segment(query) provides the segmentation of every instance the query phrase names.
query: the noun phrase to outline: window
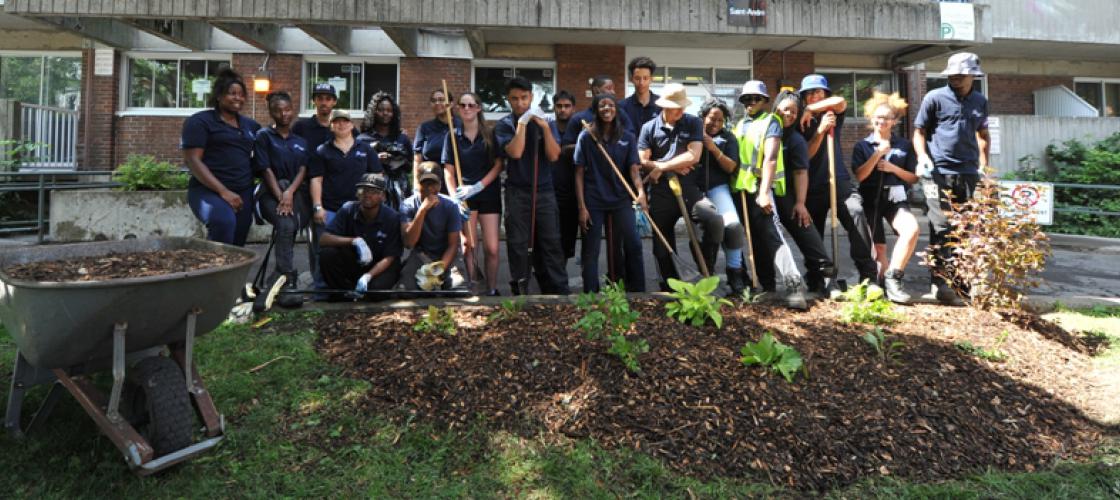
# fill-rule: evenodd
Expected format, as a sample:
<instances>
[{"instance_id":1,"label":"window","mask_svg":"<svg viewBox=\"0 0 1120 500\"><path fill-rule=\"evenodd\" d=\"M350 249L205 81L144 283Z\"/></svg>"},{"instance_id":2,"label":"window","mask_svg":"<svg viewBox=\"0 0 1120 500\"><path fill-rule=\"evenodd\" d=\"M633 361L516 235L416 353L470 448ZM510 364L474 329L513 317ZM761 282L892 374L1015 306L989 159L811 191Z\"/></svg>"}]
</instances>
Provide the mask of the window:
<instances>
[{"instance_id":1,"label":"window","mask_svg":"<svg viewBox=\"0 0 1120 500\"><path fill-rule=\"evenodd\" d=\"M335 87L338 97L336 108L363 112L371 97L379 91L387 92L397 98L397 64L393 62L369 62L361 60L341 61L335 60L307 61L304 74L306 78L304 101L305 110L311 110L315 107L310 95L316 83L328 83Z\"/></svg>"},{"instance_id":2,"label":"window","mask_svg":"<svg viewBox=\"0 0 1120 500\"><path fill-rule=\"evenodd\" d=\"M1079 96L1098 110L1098 116L1113 117L1120 116L1120 80L1112 79L1085 79L1077 78L1075 82L1075 91Z\"/></svg>"},{"instance_id":3,"label":"window","mask_svg":"<svg viewBox=\"0 0 1120 500\"><path fill-rule=\"evenodd\" d=\"M845 115L850 118L863 116L863 105L872 95L875 90L882 92L889 93L894 91L894 75L887 72L842 72L825 70L818 72L826 77L833 95L843 96L849 102Z\"/></svg>"},{"instance_id":4,"label":"window","mask_svg":"<svg viewBox=\"0 0 1120 500\"><path fill-rule=\"evenodd\" d=\"M198 109L208 107L209 94L217 73L221 67L230 65L228 60L216 59L130 56L128 60L128 71L126 97L127 108L171 108Z\"/></svg>"},{"instance_id":5,"label":"window","mask_svg":"<svg viewBox=\"0 0 1120 500\"><path fill-rule=\"evenodd\" d=\"M688 96L692 104L685 112L692 114L698 114L703 102L712 97L721 99L733 111L727 122L729 126L743 116L745 107L737 100L743 84L752 78L752 70L739 68L703 67L668 66L656 68L650 91L660 96L665 85L669 83L678 83L684 85ZM628 82L626 88L626 96L634 93L634 86Z\"/></svg>"},{"instance_id":6,"label":"window","mask_svg":"<svg viewBox=\"0 0 1120 500\"><path fill-rule=\"evenodd\" d=\"M534 106L547 111L551 110L552 100L555 93L555 72L553 63L546 63L509 65L505 62L489 62L475 65L473 76L473 87L482 101L484 112L494 114L486 116L489 120L511 111L506 98L505 85L507 80L516 76L524 77L531 82L533 89Z\"/></svg>"},{"instance_id":7,"label":"window","mask_svg":"<svg viewBox=\"0 0 1120 500\"><path fill-rule=\"evenodd\" d=\"M81 71L81 58L77 56L63 55L0 55L0 98L14 99L23 103L41 105L70 109L77 109L80 103Z\"/></svg>"}]
</instances>

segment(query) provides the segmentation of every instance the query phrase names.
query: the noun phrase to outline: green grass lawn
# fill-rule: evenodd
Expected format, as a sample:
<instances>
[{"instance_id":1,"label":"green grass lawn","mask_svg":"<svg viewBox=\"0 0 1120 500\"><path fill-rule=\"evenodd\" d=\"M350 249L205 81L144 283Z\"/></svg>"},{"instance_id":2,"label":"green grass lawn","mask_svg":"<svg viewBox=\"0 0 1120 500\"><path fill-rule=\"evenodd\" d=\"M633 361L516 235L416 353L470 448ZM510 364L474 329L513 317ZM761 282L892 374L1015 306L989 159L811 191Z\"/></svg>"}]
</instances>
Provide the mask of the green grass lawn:
<instances>
[{"instance_id":1,"label":"green grass lawn","mask_svg":"<svg viewBox=\"0 0 1120 500\"><path fill-rule=\"evenodd\" d=\"M604 450L589 440L573 440L544 435L531 439L488 430L481 422L450 432L415 423L393 424L383 415L366 414L355 403L367 388L366 383L341 377L339 368L326 364L314 350L313 313L279 316L260 329L229 324L199 340L197 355L202 375L227 421L227 439L214 451L157 477L138 478L130 474L119 454L72 399L64 399L44 427L20 442L0 435L0 471L5 479L0 496L23 498L138 497L399 497L659 498L780 496L804 496L752 480L722 479L700 480L680 475L642 453ZM881 478L830 493L839 498L1115 498L1120 495L1120 442L1112 441L1088 464L1065 463L1034 473L991 472L937 484L914 484ZM7 389L16 346L0 328L0 382ZM30 412L46 390L37 387L24 407ZM253 373L250 369L274 361Z\"/></svg>"}]
</instances>

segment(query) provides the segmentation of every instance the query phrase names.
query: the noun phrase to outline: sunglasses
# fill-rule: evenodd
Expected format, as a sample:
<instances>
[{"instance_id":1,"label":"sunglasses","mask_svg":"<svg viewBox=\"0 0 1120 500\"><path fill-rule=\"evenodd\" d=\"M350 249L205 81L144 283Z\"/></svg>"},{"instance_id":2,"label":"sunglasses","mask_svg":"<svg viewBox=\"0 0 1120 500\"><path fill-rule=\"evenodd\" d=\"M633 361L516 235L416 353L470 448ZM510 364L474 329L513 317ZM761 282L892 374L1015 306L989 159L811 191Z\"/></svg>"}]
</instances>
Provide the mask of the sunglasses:
<instances>
[{"instance_id":1,"label":"sunglasses","mask_svg":"<svg viewBox=\"0 0 1120 500\"><path fill-rule=\"evenodd\" d=\"M474 108L478 108L480 104L474 103L459 103L457 107L465 109Z\"/></svg>"},{"instance_id":2,"label":"sunglasses","mask_svg":"<svg viewBox=\"0 0 1120 500\"><path fill-rule=\"evenodd\" d=\"M740 102L747 105L765 101L766 99L765 97L754 95L745 96L740 98Z\"/></svg>"}]
</instances>

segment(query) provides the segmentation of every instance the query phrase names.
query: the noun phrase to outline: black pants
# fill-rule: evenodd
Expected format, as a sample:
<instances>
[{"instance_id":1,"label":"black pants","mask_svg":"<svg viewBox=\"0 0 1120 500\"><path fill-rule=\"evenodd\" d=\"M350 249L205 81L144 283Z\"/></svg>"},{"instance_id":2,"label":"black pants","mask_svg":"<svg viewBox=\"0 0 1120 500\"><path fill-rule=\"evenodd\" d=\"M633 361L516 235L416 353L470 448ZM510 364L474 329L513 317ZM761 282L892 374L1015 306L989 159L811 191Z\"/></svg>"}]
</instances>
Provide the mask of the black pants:
<instances>
[{"instance_id":1,"label":"black pants","mask_svg":"<svg viewBox=\"0 0 1120 500\"><path fill-rule=\"evenodd\" d=\"M877 278L877 265L872 256L872 241L869 222L863 208L862 196L847 183L837 185L837 214L838 221L848 234L850 249L850 254L861 280L869 280L873 284ZM831 225L828 215L830 208L830 196L827 188L810 192L805 203L818 234L823 240L825 225ZM833 260L839 256L832 256Z\"/></svg>"},{"instance_id":2,"label":"black pants","mask_svg":"<svg viewBox=\"0 0 1120 500\"><path fill-rule=\"evenodd\" d=\"M735 193L733 199L738 211L742 213L742 200L746 198L748 217L752 235L751 250L754 255L756 271L760 286L766 291L776 291L776 274L781 276L783 286L788 290L798 289L802 283L801 275L794 261L790 248L782 235L780 218L776 212L765 214L757 204L753 194L747 193L745 197ZM744 255L745 265L749 265L749 255Z\"/></svg>"},{"instance_id":3,"label":"black pants","mask_svg":"<svg viewBox=\"0 0 1120 500\"><path fill-rule=\"evenodd\" d=\"M262 185L257 188L257 208L261 218L269 222L275 229L274 241L275 269L278 274L289 274L295 272L293 259L295 239L299 230L307 226L311 219L309 195L307 189L299 189L293 195L292 215L284 216L279 216L276 212L279 202L266 187ZM287 189L289 181L282 178L279 183L281 189Z\"/></svg>"},{"instance_id":4,"label":"black pants","mask_svg":"<svg viewBox=\"0 0 1120 500\"><path fill-rule=\"evenodd\" d=\"M701 255L693 255L694 260L699 264L702 260L707 265L709 272L714 272L716 258L724 236L723 221L715 205L704 197L697 186L682 182L682 193L689 218L686 223L693 224L700 223L702 236L700 238ZM666 187L652 189L649 209L651 221L662 233L676 252L676 235L674 230L676 222L682 218L681 210L674 195L668 190L667 179L663 177L659 182ZM654 241L653 254L658 266L661 290L667 290L667 282L669 278L679 279L680 275L669 252L660 241Z\"/></svg>"},{"instance_id":5,"label":"black pants","mask_svg":"<svg viewBox=\"0 0 1120 500\"><path fill-rule=\"evenodd\" d=\"M961 203L973 198L975 187L979 180L979 174L942 174L935 171L932 175L932 181L937 186L938 198L931 197L927 194L928 215L930 231L930 246L938 249L934 254L935 266L931 267L931 281L935 284L943 284L944 280L936 276L937 271L951 256L951 250L943 245L949 241L948 234L950 227L948 215L950 208L950 203ZM950 191L951 199L946 196L945 191ZM923 184L931 181L922 179Z\"/></svg>"},{"instance_id":6,"label":"black pants","mask_svg":"<svg viewBox=\"0 0 1120 500\"><path fill-rule=\"evenodd\" d=\"M327 288L332 289L350 290L355 287L360 276L369 271L375 263L363 266L359 264L357 253L351 245L343 247L324 247L320 249L319 260L320 269ZM392 288L399 280L401 265L399 258L394 260L393 264L385 271L373 278L368 285L368 290L386 290Z\"/></svg>"},{"instance_id":7,"label":"black pants","mask_svg":"<svg viewBox=\"0 0 1120 500\"><path fill-rule=\"evenodd\" d=\"M806 269L806 281L811 288L823 286L825 277L831 273L834 264L826 252L821 235L813 225L804 228L793 219L793 208L796 202L796 194L787 192L785 196L775 197L775 206L781 223L794 240L803 256Z\"/></svg>"},{"instance_id":8,"label":"black pants","mask_svg":"<svg viewBox=\"0 0 1120 500\"><path fill-rule=\"evenodd\" d=\"M557 193L556 197L561 244L564 258L569 259L576 255L575 250L576 242L579 237L579 216L578 201L574 195L561 194Z\"/></svg>"},{"instance_id":9,"label":"black pants","mask_svg":"<svg viewBox=\"0 0 1120 500\"><path fill-rule=\"evenodd\" d=\"M614 259L615 274L623 274L621 278L608 276L611 281L624 281L627 292L645 292L644 264L640 237L635 226L634 211L628 203L611 209L589 210L591 216L590 227L584 238L582 248L582 262L583 292L600 292L599 280L601 275L598 267L600 243L607 226L606 221L613 220L614 230L624 235L620 242L616 238L617 246L625 249L626 259ZM607 236L614 238L608 231ZM608 255L609 259L614 258Z\"/></svg>"},{"instance_id":10,"label":"black pants","mask_svg":"<svg viewBox=\"0 0 1120 500\"><path fill-rule=\"evenodd\" d=\"M554 192L550 187L538 190L536 203L535 240L533 244L532 267L542 293L564 295L570 294L560 234L558 209ZM508 259L511 279L516 283L523 279L527 281L530 265L528 250L530 242L532 202L530 190L509 186L505 187L505 223Z\"/></svg>"}]
</instances>

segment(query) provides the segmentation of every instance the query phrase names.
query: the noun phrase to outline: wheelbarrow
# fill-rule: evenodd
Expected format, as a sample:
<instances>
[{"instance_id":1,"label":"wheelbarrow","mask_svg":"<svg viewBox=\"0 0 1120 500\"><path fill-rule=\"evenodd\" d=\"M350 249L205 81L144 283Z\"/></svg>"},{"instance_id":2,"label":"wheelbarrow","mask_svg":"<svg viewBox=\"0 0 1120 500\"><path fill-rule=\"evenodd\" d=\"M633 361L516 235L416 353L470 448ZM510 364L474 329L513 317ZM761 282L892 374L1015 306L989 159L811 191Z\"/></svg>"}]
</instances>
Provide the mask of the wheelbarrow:
<instances>
[{"instance_id":1,"label":"wheelbarrow","mask_svg":"<svg viewBox=\"0 0 1120 500\"><path fill-rule=\"evenodd\" d=\"M189 238L164 238L16 248L0 250L0 319L16 343L17 351L4 426L11 436L19 438L46 418L64 391L69 392L123 455L131 470L142 476L158 472L213 448L224 438L224 420L199 376L192 356L196 337L216 328L226 319L257 256L250 250ZM82 282L38 282L15 279L2 271L10 266L43 261L56 261L118 253L129 253L190 249L224 252L235 257L235 263L200 270L145 277ZM23 397L29 387L52 384L48 394L26 428L21 426ZM111 369L113 383L108 398L93 384L91 374ZM194 442L196 413L203 425L199 442Z\"/></svg>"}]
</instances>

